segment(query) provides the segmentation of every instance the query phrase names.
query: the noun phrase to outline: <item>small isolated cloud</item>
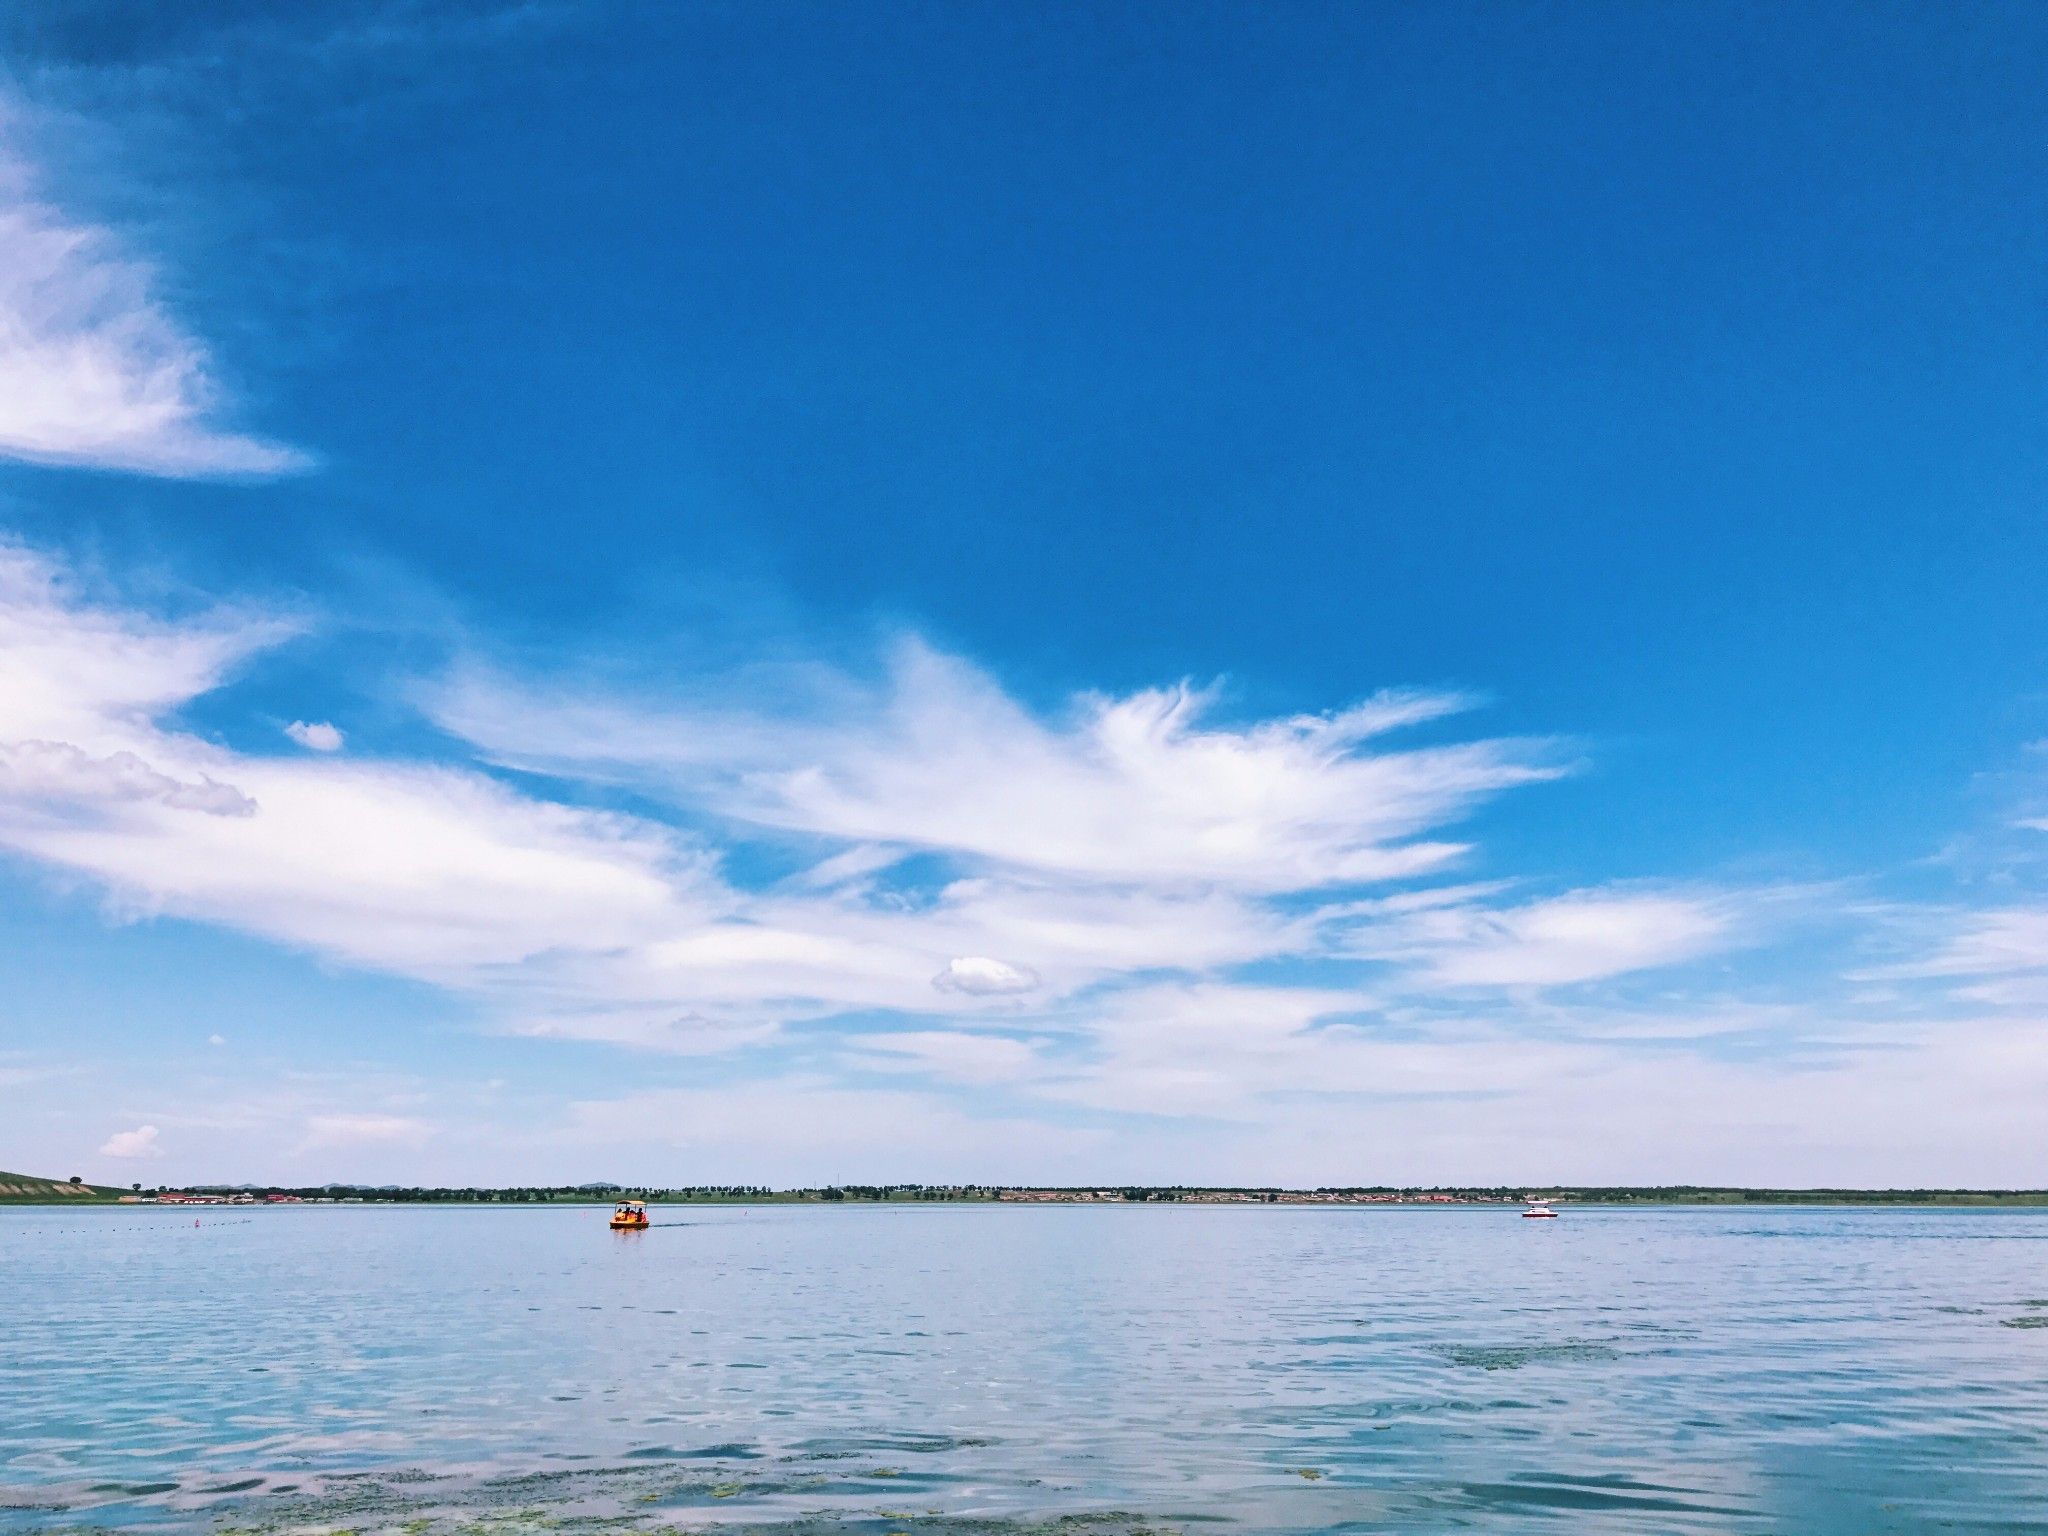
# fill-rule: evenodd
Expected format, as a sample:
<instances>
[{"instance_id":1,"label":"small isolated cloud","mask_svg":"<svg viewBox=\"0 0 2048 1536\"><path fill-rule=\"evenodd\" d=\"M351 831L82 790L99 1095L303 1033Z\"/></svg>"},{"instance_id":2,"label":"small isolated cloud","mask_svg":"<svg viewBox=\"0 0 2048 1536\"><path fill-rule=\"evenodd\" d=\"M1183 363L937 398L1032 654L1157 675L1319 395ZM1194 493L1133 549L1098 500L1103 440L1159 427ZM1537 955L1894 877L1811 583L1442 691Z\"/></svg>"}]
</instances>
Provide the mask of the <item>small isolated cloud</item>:
<instances>
[{"instance_id":1,"label":"small isolated cloud","mask_svg":"<svg viewBox=\"0 0 2048 1536\"><path fill-rule=\"evenodd\" d=\"M209 1035L207 1043L211 1046L219 1047L225 1045L226 1041L224 1036L218 1033Z\"/></svg>"},{"instance_id":2,"label":"small isolated cloud","mask_svg":"<svg viewBox=\"0 0 2048 1536\"><path fill-rule=\"evenodd\" d=\"M963 956L952 959L941 973L933 978L933 985L941 990L976 996L1014 995L1032 991L1040 985L1036 973L993 958L981 956Z\"/></svg>"},{"instance_id":3,"label":"small isolated cloud","mask_svg":"<svg viewBox=\"0 0 2048 1536\"><path fill-rule=\"evenodd\" d=\"M311 750L326 753L338 752L344 744L345 738L342 731L330 723L294 721L285 727L285 734L296 743Z\"/></svg>"},{"instance_id":4,"label":"small isolated cloud","mask_svg":"<svg viewBox=\"0 0 2048 1536\"><path fill-rule=\"evenodd\" d=\"M146 1159L162 1156L162 1150L158 1143L159 1131L156 1126L145 1124L132 1130L115 1133L98 1149L102 1156L118 1159Z\"/></svg>"}]
</instances>

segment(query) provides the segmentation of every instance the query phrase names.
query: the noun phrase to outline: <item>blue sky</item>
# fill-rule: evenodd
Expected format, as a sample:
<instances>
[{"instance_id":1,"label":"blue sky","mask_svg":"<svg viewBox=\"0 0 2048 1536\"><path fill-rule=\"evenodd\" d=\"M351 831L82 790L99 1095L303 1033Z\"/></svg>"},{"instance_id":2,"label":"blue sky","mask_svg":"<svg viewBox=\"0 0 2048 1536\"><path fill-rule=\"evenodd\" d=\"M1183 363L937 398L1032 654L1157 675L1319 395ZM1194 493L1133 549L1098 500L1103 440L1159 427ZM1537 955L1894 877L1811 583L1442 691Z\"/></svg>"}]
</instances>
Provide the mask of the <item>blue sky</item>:
<instances>
[{"instance_id":1,"label":"blue sky","mask_svg":"<svg viewBox=\"0 0 2048 1536\"><path fill-rule=\"evenodd\" d=\"M2040 1182L2038 1104L2048 1089L2043 653L2043 17L2034 7L382 5L23 5L0 35L0 1166L127 1180L372 1179Z\"/></svg>"}]
</instances>

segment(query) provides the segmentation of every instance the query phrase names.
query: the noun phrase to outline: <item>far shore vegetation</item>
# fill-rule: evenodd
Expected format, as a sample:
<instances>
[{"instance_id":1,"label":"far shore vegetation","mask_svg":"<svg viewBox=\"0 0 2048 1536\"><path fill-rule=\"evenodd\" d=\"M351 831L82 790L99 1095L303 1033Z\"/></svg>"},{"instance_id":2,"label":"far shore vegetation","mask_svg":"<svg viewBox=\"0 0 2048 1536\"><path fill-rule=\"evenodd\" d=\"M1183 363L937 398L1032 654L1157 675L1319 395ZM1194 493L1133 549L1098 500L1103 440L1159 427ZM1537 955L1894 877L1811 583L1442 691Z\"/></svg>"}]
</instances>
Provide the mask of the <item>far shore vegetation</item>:
<instances>
[{"instance_id":1,"label":"far shore vegetation","mask_svg":"<svg viewBox=\"0 0 2048 1536\"><path fill-rule=\"evenodd\" d=\"M632 1199L654 1204L944 1203L1385 1206L1511 1205L1532 1199L1583 1205L1846 1205L1979 1207L2048 1206L2048 1190L1939 1189L1753 1188L1719 1186L1322 1186L1317 1188L1135 1185L1047 1186L856 1184L780 1189L745 1184L662 1187L590 1183L575 1185L498 1187L218 1184L113 1186L0 1172L0 1204L110 1205L124 1203L317 1203L585 1205Z\"/></svg>"},{"instance_id":2,"label":"far shore vegetation","mask_svg":"<svg viewBox=\"0 0 2048 1536\"><path fill-rule=\"evenodd\" d=\"M69 1204L114 1203L122 1196L132 1194L135 1190L86 1183L81 1177L58 1179L16 1174L0 1171L0 1204L35 1204L58 1203Z\"/></svg>"}]
</instances>

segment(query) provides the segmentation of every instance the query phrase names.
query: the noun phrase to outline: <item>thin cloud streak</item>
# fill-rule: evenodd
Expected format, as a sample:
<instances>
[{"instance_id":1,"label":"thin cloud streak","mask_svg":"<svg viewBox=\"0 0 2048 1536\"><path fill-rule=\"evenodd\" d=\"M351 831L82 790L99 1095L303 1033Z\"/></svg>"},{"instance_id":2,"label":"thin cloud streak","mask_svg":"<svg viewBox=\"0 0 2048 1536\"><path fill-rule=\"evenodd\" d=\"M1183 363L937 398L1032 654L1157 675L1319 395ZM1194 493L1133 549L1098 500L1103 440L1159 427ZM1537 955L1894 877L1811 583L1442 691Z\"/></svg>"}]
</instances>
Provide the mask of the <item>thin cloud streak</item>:
<instances>
[{"instance_id":1,"label":"thin cloud streak","mask_svg":"<svg viewBox=\"0 0 2048 1536\"><path fill-rule=\"evenodd\" d=\"M1733 903L1727 895L1638 888L1579 890L1511 906L1457 900L1394 912L1347 937L1349 953L1407 963L1413 984L1436 987L1558 987L1594 981L1690 961L1735 943L1739 927Z\"/></svg>"},{"instance_id":2,"label":"thin cloud streak","mask_svg":"<svg viewBox=\"0 0 2048 1536\"><path fill-rule=\"evenodd\" d=\"M114 231L71 217L36 194L34 171L16 157L0 155L0 456L36 463L117 470L175 478L266 478L305 470L312 461L301 451L222 426L228 403L209 350L178 321L161 297L163 283L150 261L125 249ZM0 129L20 122L25 108L0 97Z\"/></svg>"},{"instance_id":3,"label":"thin cloud streak","mask_svg":"<svg viewBox=\"0 0 2048 1536\"><path fill-rule=\"evenodd\" d=\"M1624 1007L1596 992L1752 943L1774 893L1638 883L1531 896L1492 880L1366 893L1330 877L1436 841L1428 820L1542 775L1505 746L1391 749L1381 739L1402 711L1444 717L1438 701L1223 728L1172 689L1036 716L964 663L928 650L879 722L755 713L733 737L698 745L717 771L671 783L688 825L555 799L473 764L303 751L268 724L274 752L239 750L181 727L180 712L229 683L302 628L291 616L245 605L172 620L82 588L61 563L17 546L0 553L0 848L100 883L124 912L192 917L364 968L423 980L480 1003L492 1032L662 1051L719 1082L560 1106L546 1145L607 1158L693 1151L730 1136L734 1175L1022 1176L1026 1168L1162 1172L1170 1149L1298 1174L1310 1166L1309 1125L1348 1157L1408 1134L1441 1149L1452 1126L1489 1148L1518 1125L1535 1148L1559 1146L1546 1114L1633 1125L1642 1101L1783 1139L1791 1100L1772 1088L1741 1115L1699 1100L1699 1081L1742 1093L1794 1076L1816 1091L1811 1166L1861 1154L1845 1132L1820 1145L1829 1102L1899 1109L2014 1070L2032 1037L2023 1018L1857 1022L1836 1001L1770 1009L1686 995ZM278 1154L299 1167L341 1152L367 1166L503 1143L480 1113L457 1129L388 1103L308 1106ZM734 814L801 776L850 785L888 812L824 830ZM930 750L959 775L955 810L985 799L991 812L916 840L896 796L920 778L881 759ZM1980 955L1932 959L1943 975L2032 964L2032 928L1986 913L2005 935ZM1008 793L1043 810L1050 851L1012 854L998 813ZM1114 811L1126 824L1108 856L1069 858L1060 839ZM1951 1127L1988 1167L2008 1149L2013 1117L2002 1110L1979 1127ZM772 840L782 871L741 876L754 837ZM1413 791L1449 752L1478 776ZM942 718L961 687L980 695L965 728ZM620 726L649 741L676 729L672 713ZM141 1102L151 1124L194 1135L163 1103ZM1220 1127L1207 1151L1178 1140L1186 1126ZM974 720L1008 732L990 748L969 738ZM1136 793L1186 768L1175 794ZM248 1134L281 1137L285 1121L257 1118ZM1094 802L1067 808L1047 786ZM600 796L605 769L578 786Z\"/></svg>"},{"instance_id":4,"label":"thin cloud streak","mask_svg":"<svg viewBox=\"0 0 2048 1536\"><path fill-rule=\"evenodd\" d=\"M961 824L924 835L951 868L907 886L892 868L914 808L894 805L888 843L848 828L810 830L811 870L785 882L735 883L725 867L738 842L632 815L554 802L468 766L338 754L237 751L166 723L296 631L289 618L248 608L172 622L84 592L61 566L24 548L0 548L0 846L101 881L125 910L209 920L361 966L434 982L487 1000L508 1030L691 1050L699 1039L750 1040L756 1027L859 1010L996 1019L1160 972L1206 975L1320 949L1314 891L1332 878L1413 865L1427 814L1456 815L1478 795L1541 776L1500 744L1373 754L1365 746L1385 731L1447 713L1455 700L1394 694L1338 715L1198 729L1194 696L1170 690L1083 703L1061 724L1038 721L964 664L918 647L896 718L879 736L762 718L726 787L813 773L905 793L928 774L927 749L946 766ZM1002 807L1007 796L1065 823L1040 827L1051 845L1114 821L1122 841L1103 859L1003 856ZM959 723L945 718L962 688L980 699ZM1002 722L1006 740L972 742L974 723ZM809 766L793 770L760 754L777 743ZM1310 897L1306 914L1267 899L1288 892ZM1448 763L1468 766L1433 787L1425 782ZM902 773L880 761L885 749L907 755Z\"/></svg>"},{"instance_id":5,"label":"thin cloud streak","mask_svg":"<svg viewBox=\"0 0 2048 1536\"><path fill-rule=\"evenodd\" d=\"M687 704L685 686L641 701L565 696L468 669L427 697L436 722L505 763L552 772L613 778L753 826L852 842L940 851L990 867L1078 881L1182 882L1266 895L1432 874L1468 850L1427 835L1499 793L1563 775L1550 743L1493 740L1379 751L1377 738L1466 709L1460 695L1390 693L1342 711L1231 726L1209 725L1216 693L1183 685L1118 696L1080 695L1058 720L1037 718L969 663L910 638L894 646L880 687L833 677L782 716Z\"/></svg>"}]
</instances>

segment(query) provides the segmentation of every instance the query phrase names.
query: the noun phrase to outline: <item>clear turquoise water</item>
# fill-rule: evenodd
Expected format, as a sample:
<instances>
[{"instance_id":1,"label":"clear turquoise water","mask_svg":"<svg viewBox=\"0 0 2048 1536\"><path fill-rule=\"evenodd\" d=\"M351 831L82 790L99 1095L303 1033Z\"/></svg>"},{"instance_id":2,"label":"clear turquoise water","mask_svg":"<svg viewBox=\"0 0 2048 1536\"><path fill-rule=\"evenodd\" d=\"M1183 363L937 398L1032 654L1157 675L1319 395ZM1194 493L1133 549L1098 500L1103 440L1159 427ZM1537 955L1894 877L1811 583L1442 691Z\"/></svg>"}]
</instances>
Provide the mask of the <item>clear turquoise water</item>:
<instances>
[{"instance_id":1,"label":"clear turquoise water","mask_svg":"<svg viewBox=\"0 0 2048 1536\"><path fill-rule=\"evenodd\" d=\"M326 1528L314 1497L356 1497L350 1529L517 1503L552 1523L613 1514L651 1525L823 1518L851 1529L912 1529L906 1514L1004 1520L1122 1509L1168 1524L1215 1518L1248 1530L1810 1532L2048 1530L2048 1326L2048 1267L2048 1213L1823 1209L1570 1210L1557 1222L1523 1222L1512 1211L805 1206L658 1210L655 1231L614 1236L594 1209L346 1208L233 1212L0 1210L0 1526L155 1525L184 1529L263 1519Z\"/></svg>"}]
</instances>

